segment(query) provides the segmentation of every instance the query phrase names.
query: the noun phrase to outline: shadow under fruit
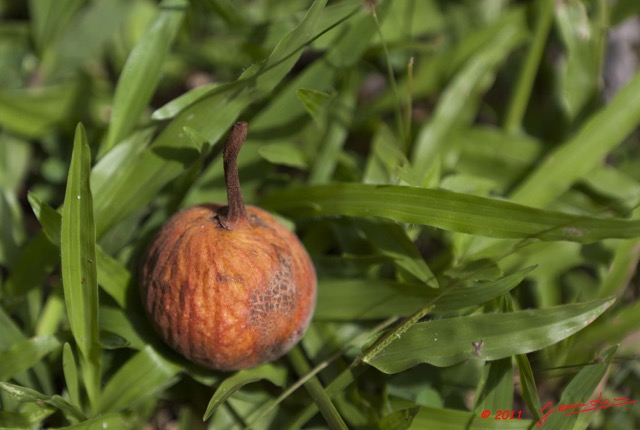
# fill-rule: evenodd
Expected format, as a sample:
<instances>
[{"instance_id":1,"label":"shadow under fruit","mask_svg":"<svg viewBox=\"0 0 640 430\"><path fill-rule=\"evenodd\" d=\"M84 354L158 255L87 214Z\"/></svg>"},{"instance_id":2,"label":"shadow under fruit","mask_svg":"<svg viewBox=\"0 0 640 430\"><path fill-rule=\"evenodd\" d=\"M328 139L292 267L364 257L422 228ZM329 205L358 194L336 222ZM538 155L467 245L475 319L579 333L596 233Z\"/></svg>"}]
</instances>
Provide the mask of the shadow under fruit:
<instances>
[{"instance_id":1,"label":"shadow under fruit","mask_svg":"<svg viewBox=\"0 0 640 430\"><path fill-rule=\"evenodd\" d=\"M316 300L316 275L311 259L297 237L266 211L252 206L245 207L240 190L237 166L237 155L247 135L247 122L238 122L233 127L223 151L225 178L227 187L228 205L212 204L197 206L180 212L167 221L151 244L143 261L141 285L142 301L155 328L167 344L193 362L212 369L228 371L246 368L279 358L299 341L311 320Z\"/></svg>"}]
</instances>

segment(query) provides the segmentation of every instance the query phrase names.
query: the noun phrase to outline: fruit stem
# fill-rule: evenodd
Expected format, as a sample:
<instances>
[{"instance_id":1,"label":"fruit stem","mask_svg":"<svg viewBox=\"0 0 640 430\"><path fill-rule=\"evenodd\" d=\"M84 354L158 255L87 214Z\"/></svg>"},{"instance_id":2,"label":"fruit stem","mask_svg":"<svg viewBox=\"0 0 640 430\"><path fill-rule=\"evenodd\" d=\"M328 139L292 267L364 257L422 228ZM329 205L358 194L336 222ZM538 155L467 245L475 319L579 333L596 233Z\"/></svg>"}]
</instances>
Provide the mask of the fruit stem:
<instances>
[{"instance_id":1,"label":"fruit stem","mask_svg":"<svg viewBox=\"0 0 640 430\"><path fill-rule=\"evenodd\" d=\"M240 187L239 177L237 163L237 158L240 150L246 138L248 131L248 126L247 122L236 122L232 128L223 150L223 161L228 203L227 212L219 215L219 221L223 228L230 230L237 228L248 221L247 215Z\"/></svg>"}]
</instances>

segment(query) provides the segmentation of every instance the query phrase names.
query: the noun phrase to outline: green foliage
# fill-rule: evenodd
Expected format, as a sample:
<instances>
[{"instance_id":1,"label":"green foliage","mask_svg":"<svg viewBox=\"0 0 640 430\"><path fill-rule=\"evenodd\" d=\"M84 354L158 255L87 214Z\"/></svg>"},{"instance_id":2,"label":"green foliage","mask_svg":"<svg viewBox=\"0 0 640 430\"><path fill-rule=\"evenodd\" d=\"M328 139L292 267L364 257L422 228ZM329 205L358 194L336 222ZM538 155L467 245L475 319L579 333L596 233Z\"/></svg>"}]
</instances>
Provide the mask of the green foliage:
<instances>
[{"instance_id":1,"label":"green foliage","mask_svg":"<svg viewBox=\"0 0 640 430\"><path fill-rule=\"evenodd\" d=\"M640 411L632 404L573 415L549 411L549 405L574 404L598 398L640 400L637 333L640 328L637 265L640 258L639 175L640 72L605 103L602 84L608 28L638 13L638 1L571 1L303 0L131 0L2 0L0 8L0 428L172 428L250 429L528 429L542 419L547 429L640 428ZM193 204L225 200L220 142L238 119L249 121L249 138L238 159L244 199L278 214L302 238L319 274L318 308L303 341L281 360L234 373L211 372L186 361L161 342L145 316L138 294L140 260L153 233L175 212ZM496 419L502 410L515 419Z\"/></svg>"}]
</instances>

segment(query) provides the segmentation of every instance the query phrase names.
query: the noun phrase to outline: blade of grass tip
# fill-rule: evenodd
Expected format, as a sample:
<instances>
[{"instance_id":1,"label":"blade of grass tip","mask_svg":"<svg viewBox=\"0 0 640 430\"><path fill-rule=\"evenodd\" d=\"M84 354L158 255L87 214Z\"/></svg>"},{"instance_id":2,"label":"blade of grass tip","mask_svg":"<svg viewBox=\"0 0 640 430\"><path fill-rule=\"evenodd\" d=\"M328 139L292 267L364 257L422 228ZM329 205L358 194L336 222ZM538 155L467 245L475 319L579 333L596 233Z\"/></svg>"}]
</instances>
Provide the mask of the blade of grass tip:
<instances>
[{"instance_id":1,"label":"blade of grass tip","mask_svg":"<svg viewBox=\"0 0 640 430\"><path fill-rule=\"evenodd\" d=\"M96 259L95 228L92 199L89 180L91 165L91 154L83 126L79 124L76 131L71 163L68 176L63 209L61 232L61 268L66 309L72 334L81 353L81 365L84 383L91 407L95 407L98 401L100 382L100 354L98 332L98 300Z\"/></svg>"},{"instance_id":2,"label":"blade of grass tip","mask_svg":"<svg viewBox=\"0 0 640 430\"><path fill-rule=\"evenodd\" d=\"M603 343L612 343L621 342L626 337L635 332L640 325L640 302L636 301L631 304L622 308L607 318L608 323L601 323L588 327L585 331L580 333L580 342L573 348L581 351L588 351L590 345L597 345Z\"/></svg>"},{"instance_id":3,"label":"blade of grass tip","mask_svg":"<svg viewBox=\"0 0 640 430\"><path fill-rule=\"evenodd\" d=\"M540 419L540 414L541 404L533 372L528 357L524 354L517 354L515 359L519 374L521 387L520 390L524 401L535 419Z\"/></svg>"},{"instance_id":4,"label":"blade of grass tip","mask_svg":"<svg viewBox=\"0 0 640 430\"><path fill-rule=\"evenodd\" d=\"M547 39L553 22L554 0L546 0L536 3L538 9L538 18L535 28L533 38L518 77L515 88L509 101L503 127L507 132L514 133L519 131L533 87L536 74L545 49Z\"/></svg>"},{"instance_id":5,"label":"blade of grass tip","mask_svg":"<svg viewBox=\"0 0 640 430\"><path fill-rule=\"evenodd\" d=\"M404 146L403 150L406 152L408 148L408 135L404 125L402 110L402 104L394 74L387 45L383 34L381 28L376 11L374 2L365 2L369 9L376 26L383 50L385 58L387 75L388 80L392 88L392 91L396 100L395 109L395 118L400 136Z\"/></svg>"},{"instance_id":6,"label":"blade of grass tip","mask_svg":"<svg viewBox=\"0 0 640 430\"><path fill-rule=\"evenodd\" d=\"M306 389L314 400L330 428L334 430L349 430L318 378L314 376L304 384ZM295 346L288 355L290 361L297 374L301 377L312 370L299 346Z\"/></svg>"}]
</instances>

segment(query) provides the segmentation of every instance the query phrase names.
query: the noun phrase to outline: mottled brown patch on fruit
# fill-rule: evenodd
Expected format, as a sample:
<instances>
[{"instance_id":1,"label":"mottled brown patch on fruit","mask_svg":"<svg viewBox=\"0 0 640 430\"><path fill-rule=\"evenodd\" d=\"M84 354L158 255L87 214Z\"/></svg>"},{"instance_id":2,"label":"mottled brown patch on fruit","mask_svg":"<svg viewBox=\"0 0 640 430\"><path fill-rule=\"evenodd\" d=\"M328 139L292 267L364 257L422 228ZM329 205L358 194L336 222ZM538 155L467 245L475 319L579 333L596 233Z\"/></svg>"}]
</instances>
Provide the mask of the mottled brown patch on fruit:
<instances>
[{"instance_id":1,"label":"mottled brown patch on fruit","mask_svg":"<svg viewBox=\"0 0 640 430\"><path fill-rule=\"evenodd\" d=\"M308 255L297 238L268 213L258 208L247 206L249 223L242 228L231 231L223 228L216 220L216 215L223 205L205 205L192 208L175 215L165 224L148 250L142 269L142 298L154 326L163 339L174 349L198 364L220 370L234 370L253 366L279 357L290 349L302 336L311 319L316 300L316 282L315 271Z\"/></svg>"},{"instance_id":2,"label":"mottled brown patch on fruit","mask_svg":"<svg viewBox=\"0 0 640 430\"><path fill-rule=\"evenodd\" d=\"M275 272L272 278L264 289L252 292L249 297L249 304L251 316L250 324L257 326L263 326L267 320L271 318L274 313L281 314L286 317L294 308L295 292L292 284L291 265L289 261L279 257L280 263Z\"/></svg>"}]
</instances>

